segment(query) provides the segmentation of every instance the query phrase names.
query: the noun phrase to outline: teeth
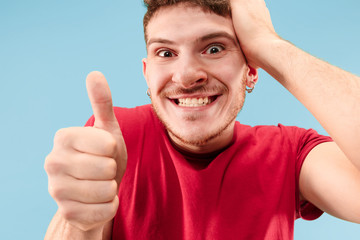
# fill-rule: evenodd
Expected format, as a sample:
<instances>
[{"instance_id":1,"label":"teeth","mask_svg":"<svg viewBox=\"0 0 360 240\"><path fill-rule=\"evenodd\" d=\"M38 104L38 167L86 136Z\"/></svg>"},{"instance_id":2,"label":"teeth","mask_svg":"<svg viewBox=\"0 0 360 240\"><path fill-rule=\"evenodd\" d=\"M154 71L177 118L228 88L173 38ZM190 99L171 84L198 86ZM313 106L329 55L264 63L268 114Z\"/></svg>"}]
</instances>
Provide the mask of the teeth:
<instances>
[{"instance_id":1,"label":"teeth","mask_svg":"<svg viewBox=\"0 0 360 240\"><path fill-rule=\"evenodd\" d=\"M197 107L206 105L211 103L213 101L207 97L203 97L205 98L186 98L178 99L179 103L178 105L184 107Z\"/></svg>"}]
</instances>

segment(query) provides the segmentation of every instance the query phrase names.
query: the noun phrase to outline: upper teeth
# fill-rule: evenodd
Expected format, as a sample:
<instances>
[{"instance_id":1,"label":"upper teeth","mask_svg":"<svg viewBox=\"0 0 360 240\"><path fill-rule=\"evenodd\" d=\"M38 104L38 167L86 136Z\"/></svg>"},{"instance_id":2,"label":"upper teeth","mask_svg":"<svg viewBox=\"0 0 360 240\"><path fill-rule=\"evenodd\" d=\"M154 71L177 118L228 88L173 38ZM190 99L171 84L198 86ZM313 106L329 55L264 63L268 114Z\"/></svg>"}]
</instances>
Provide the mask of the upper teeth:
<instances>
[{"instance_id":1,"label":"upper teeth","mask_svg":"<svg viewBox=\"0 0 360 240\"><path fill-rule=\"evenodd\" d=\"M179 104L177 105L187 107L192 107L203 106L211 103L212 101L207 97L203 97L205 98L185 98L179 99L178 98Z\"/></svg>"}]
</instances>

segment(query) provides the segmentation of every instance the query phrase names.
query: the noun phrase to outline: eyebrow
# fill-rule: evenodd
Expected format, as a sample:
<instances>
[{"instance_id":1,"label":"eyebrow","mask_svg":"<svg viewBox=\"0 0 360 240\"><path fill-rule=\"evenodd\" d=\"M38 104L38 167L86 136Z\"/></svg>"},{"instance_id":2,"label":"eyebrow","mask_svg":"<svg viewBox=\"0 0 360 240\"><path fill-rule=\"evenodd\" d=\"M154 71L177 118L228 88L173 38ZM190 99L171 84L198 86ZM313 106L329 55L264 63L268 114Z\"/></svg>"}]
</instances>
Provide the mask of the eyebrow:
<instances>
[{"instance_id":1,"label":"eyebrow","mask_svg":"<svg viewBox=\"0 0 360 240\"><path fill-rule=\"evenodd\" d=\"M234 45L237 45L238 43L237 38L235 38L227 32L222 31L220 32L216 32L205 35L199 38L197 41L206 41L218 38L226 38L231 41L232 41Z\"/></svg>"},{"instance_id":2,"label":"eyebrow","mask_svg":"<svg viewBox=\"0 0 360 240\"><path fill-rule=\"evenodd\" d=\"M147 43L147 47L148 46L154 43L170 44L175 44L175 42L167 39L159 38L154 38L150 39Z\"/></svg>"},{"instance_id":3,"label":"eyebrow","mask_svg":"<svg viewBox=\"0 0 360 240\"><path fill-rule=\"evenodd\" d=\"M197 39L196 38L196 42L201 42L210 40L218 38L226 38L230 40L234 45L238 45L238 43L237 38L234 38L233 36L226 32L222 31L218 32L216 32L207 34ZM162 38L152 38L147 42L147 46L149 46L154 43L171 44L171 45L175 44L175 42L171 40Z\"/></svg>"}]
</instances>

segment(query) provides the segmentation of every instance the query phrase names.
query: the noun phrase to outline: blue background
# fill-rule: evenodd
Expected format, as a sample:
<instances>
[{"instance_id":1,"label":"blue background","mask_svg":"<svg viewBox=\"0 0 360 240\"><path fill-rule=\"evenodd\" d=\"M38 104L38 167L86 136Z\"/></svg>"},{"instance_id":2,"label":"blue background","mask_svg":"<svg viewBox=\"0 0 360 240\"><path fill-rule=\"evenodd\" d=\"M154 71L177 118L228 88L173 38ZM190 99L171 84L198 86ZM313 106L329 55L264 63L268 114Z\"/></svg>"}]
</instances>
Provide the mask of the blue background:
<instances>
[{"instance_id":1,"label":"blue background","mask_svg":"<svg viewBox=\"0 0 360 240\"><path fill-rule=\"evenodd\" d=\"M0 186L1 192L0 217L0 239L43 239L48 224L58 208L47 192L47 177L43 167L45 157L51 150L54 133L60 128L83 125L92 112L85 89L85 77L92 70L102 71L107 78L111 87L115 105L129 107L150 103L145 93L147 88L142 75L141 59L146 56L142 27L142 17L145 11L141 0L117 1L113 0L97 1L92 0L62 1L40 0L27 1L23 0L0 0L0 145L1 151ZM267 2L277 32L284 38L314 55L360 76L359 58L360 28L360 2L356 0L330 1L325 0L280 0ZM284 124L316 129L321 133L326 134L322 128L302 105L265 72L260 71L260 80L254 91L246 100L245 106L238 118L242 123L253 125L260 124L276 124L280 122ZM297 220L295 225L295 239L360 239L360 226L325 215L318 220L311 222Z\"/></svg>"}]
</instances>

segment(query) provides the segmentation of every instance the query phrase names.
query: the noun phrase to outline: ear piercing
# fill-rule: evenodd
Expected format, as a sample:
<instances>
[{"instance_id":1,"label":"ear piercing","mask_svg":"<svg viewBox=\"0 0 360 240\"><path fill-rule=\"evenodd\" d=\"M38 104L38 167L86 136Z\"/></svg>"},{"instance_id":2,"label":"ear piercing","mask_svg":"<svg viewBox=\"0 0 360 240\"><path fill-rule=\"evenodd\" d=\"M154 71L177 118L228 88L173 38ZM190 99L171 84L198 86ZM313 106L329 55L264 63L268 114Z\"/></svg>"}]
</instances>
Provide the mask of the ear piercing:
<instances>
[{"instance_id":1,"label":"ear piercing","mask_svg":"<svg viewBox=\"0 0 360 240\"><path fill-rule=\"evenodd\" d=\"M250 83L254 85L253 86L252 88L247 88L246 86L246 89L245 89L247 93L252 93L253 89L254 90L256 83L255 81L251 81Z\"/></svg>"},{"instance_id":2,"label":"ear piercing","mask_svg":"<svg viewBox=\"0 0 360 240\"><path fill-rule=\"evenodd\" d=\"M255 86L254 84L254 87L250 88L247 88L245 89L247 93L252 93L253 89L254 91Z\"/></svg>"}]
</instances>

